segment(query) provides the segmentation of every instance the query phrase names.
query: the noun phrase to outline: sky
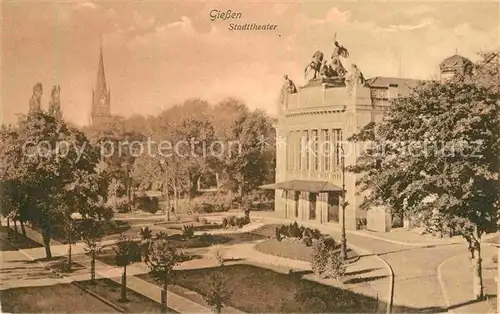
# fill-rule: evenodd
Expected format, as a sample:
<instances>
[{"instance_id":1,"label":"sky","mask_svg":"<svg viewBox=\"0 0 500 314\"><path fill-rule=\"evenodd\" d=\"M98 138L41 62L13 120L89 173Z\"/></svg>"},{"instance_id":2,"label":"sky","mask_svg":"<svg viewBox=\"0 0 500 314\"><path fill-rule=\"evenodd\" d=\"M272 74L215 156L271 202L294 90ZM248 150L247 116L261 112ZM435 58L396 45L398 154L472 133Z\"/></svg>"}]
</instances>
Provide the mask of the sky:
<instances>
[{"instance_id":1,"label":"sky","mask_svg":"<svg viewBox=\"0 0 500 314\"><path fill-rule=\"evenodd\" d=\"M366 77L385 76L424 79L438 78L438 63L457 52L472 60L478 60L477 51L499 49L500 2L422 2L410 1L388 2L365 1L353 2L262 2L250 1L226 2L108 1L104 2L72 1L35 2L31 1L2 1L1 6L2 53L1 64L1 122L14 123L18 114L27 112L33 85L40 81L45 88L41 107L47 110L52 85L61 85L61 103L65 119L79 125L88 124L92 99L92 89L95 85L101 41L108 87L111 91L111 112L126 117L135 114L154 115L187 99L197 97L214 103L228 97L235 97L244 101L249 107L263 109L273 116L277 111L277 103L283 75L287 74L299 86L305 83L302 71L318 48L328 57L333 53L333 35L351 54L343 63L347 67L355 62ZM249 23L278 25L274 31L229 31L230 23L240 24ZM212 10L241 12L241 19L211 21Z\"/></svg>"}]
</instances>

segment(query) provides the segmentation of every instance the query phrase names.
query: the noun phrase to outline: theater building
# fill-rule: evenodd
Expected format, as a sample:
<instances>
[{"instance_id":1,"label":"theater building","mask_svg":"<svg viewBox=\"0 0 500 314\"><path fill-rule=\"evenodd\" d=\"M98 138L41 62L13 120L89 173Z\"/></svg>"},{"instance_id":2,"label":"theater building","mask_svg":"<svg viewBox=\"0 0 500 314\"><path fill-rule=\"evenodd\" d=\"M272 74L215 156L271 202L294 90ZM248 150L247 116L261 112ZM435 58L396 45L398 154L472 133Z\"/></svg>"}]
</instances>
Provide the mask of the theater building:
<instances>
[{"instance_id":1,"label":"theater building","mask_svg":"<svg viewBox=\"0 0 500 314\"><path fill-rule=\"evenodd\" d=\"M407 95L419 84L418 80L401 78L379 77L356 81L347 77L345 79L327 80L320 78L309 81L305 86L297 88L296 92L284 95L280 104L278 119L275 126L277 138L276 153L276 183L261 186L265 189L275 189L275 211L278 216L295 220L314 221L321 223L338 223L342 221L342 186L344 180L347 205L345 212L346 229L358 229L366 222L369 229L377 231L389 231L392 225L390 214L385 209L365 211L358 208L364 197L356 194L356 181L360 175L346 172L343 178L342 163L342 155L345 159L345 166L354 165L356 161L356 147L351 143L346 143L347 139L369 123L380 121L394 99ZM440 66L443 78L449 78L451 72L463 73L462 65L469 65L471 61L459 56L454 56L444 60Z\"/></svg>"}]
</instances>

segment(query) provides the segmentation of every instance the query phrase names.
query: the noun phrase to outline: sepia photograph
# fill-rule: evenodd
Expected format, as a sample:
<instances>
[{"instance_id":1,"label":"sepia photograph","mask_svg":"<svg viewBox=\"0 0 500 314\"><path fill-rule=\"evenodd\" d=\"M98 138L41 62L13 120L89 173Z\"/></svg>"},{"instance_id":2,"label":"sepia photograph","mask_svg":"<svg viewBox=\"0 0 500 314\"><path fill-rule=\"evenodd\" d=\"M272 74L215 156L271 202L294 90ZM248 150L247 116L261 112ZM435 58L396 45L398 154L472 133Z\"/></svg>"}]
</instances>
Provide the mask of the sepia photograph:
<instances>
[{"instance_id":1,"label":"sepia photograph","mask_svg":"<svg viewBox=\"0 0 500 314\"><path fill-rule=\"evenodd\" d=\"M500 81L500 1L354 0L350 1L248 0L186 1L176 0L0 0L0 313L500 313Z\"/></svg>"}]
</instances>

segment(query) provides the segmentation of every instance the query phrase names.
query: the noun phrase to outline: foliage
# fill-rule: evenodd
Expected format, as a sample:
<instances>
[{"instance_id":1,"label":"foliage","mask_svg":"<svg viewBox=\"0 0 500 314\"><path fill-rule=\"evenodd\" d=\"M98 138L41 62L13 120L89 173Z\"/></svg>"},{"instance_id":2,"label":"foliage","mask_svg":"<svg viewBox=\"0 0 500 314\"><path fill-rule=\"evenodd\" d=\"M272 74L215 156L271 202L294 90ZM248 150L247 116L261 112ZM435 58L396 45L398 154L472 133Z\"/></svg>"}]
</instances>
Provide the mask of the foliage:
<instances>
[{"instance_id":1,"label":"foliage","mask_svg":"<svg viewBox=\"0 0 500 314\"><path fill-rule=\"evenodd\" d=\"M313 229L303 226L299 226L297 222L294 222L288 225L283 225L277 228L275 232L277 240L280 241L285 237L301 239L305 237L312 239L318 239L322 236L318 229ZM279 234L279 237L276 235Z\"/></svg>"},{"instance_id":2,"label":"foliage","mask_svg":"<svg viewBox=\"0 0 500 314\"><path fill-rule=\"evenodd\" d=\"M359 230L366 229L367 225L367 219L362 217L357 217L356 220L356 229Z\"/></svg>"},{"instance_id":3,"label":"foliage","mask_svg":"<svg viewBox=\"0 0 500 314\"><path fill-rule=\"evenodd\" d=\"M312 246L313 244L313 243L312 239L308 236L304 236L302 239L302 243L307 246Z\"/></svg>"},{"instance_id":4,"label":"foliage","mask_svg":"<svg viewBox=\"0 0 500 314\"><path fill-rule=\"evenodd\" d=\"M238 228L242 228L245 224L246 225L250 223L250 218L247 216L242 216L240 217L236 217L235 220L235 224Z\"/></svg>"},{"instance_id":5,"label":"foliage","mask_svg":"<svg viewBox=\"0 0 500 314\"><path fill-rule=\"evenodd\" d=\"M130 173L138 152L134 152L135 147L127 144L136 141L144 141L151 132L151 130L147 130L148 125L143 117L139 116L133 116L129 118L114 116L101 123L82 128L93 147L98 147L104 153L100 155L103 159L101 166L102 168L102 179L101 183L103 192L105 192L105 197L115 198L124 196L127 192L132 184Z\"/></svg>"},{"instance_id":6,"label":"foliage","mask_svg":"<svg viewBox=\"0 0 500 314\"><path fill-rule=\"evenodd\" d=\"M475 296L482 299L480 240L483 234L498 229L499 183L500 118L498 101L500 94L498 87L498 54L485 54L485 58L476 65L475 74L469 78L458 77L446 83L431 82L419 87L409 96L395 100L383 121L372 128L372 132L354 137L357 142L370 141L351 171L363 174L358 183L365 197L361 207L366 209L380 205L389 207L394 214L403 214L411 218L431 232L447 232L451 230L465 237L468 242L471 255L474 259ZM487 55L497 58L492 61L487 59Z\"/></svg>"},{"instance_id":7,"label":"foliage","mask_svg":"<svg viewBox=\"0 0 500 314\"><path fill-rule=\"evenodd\" d=\"M243 216L239 217L231 215L231 216L224 217L222 221L222 228L235 227L241 228L245 225L249 224L251 219L247 216Z\"/></svg>"},{"instance_id":8,"label":"foliage","mask_svg":"<svg viewBox=\"0 0 500 314\"><path fill-rule=\"evenodd\" d=\"M128 199L124 198L118 198L120 199L115 199L115 200L112 206L113 206L113 210L114 210L120 213L127 213L131 211L132 209L131 203L130 203Z\"/></svg>"},{"instance_id":9,"label":"foliage","mask_svg":"<svg viewBox=\"0 0 500 314\"><path fill-rule=\"evenodd\" d=\"M277 241L281 241L282 240L281 231L281 227L276 227L275 230L275 236L277 240Z\"/></svg>"},{"instance_id":10,"label":"foliage","mask_svg":"<svg viewBox=\"0 0 500 314\"><path fill-rule=\"evenodd\" d=\"M123 234L121 234L119 239L114 249L116 256L116 265L121 267L125 267L129 265L134 262L138 262L141 261L141 250L139 244L130 238Z\"/></svg>"},{"instance_id":11,"label":"foliage","mask_svg":"<svg viewBox=\"0 0 500 314\"><path fill-rule=\"evenodd\" d=\"M227 219L227 225L231 227L235 227L236 225L236 216L228 216Z\"/></svg>"},{"instance_id":12,"label":"foliage","mask_svg":"<svg viewBox=\"0 0 500 314\"><path fill-rule=\"evenodd\" d=\"M214 257L217 262L220 266L223 266L225 261L224 252L224 251L221 245L218 244L214 246L213 251Z\"/></svg>"},{"instance_id":13,"label":"foliage","mask_svg":"<svg viewBox=\"0 0 500 314\"><path fill-rule=\"evenodd\" d=\"M141 237L141 248L143 259L146 263L149 259L149 252L151 243L152 235L152 231L149 227L145 227L141 229L139 233Z\"/></svg>"},{"instance_id":14,"label":"foliage","mask_svg":"<svg viewBox=\"0 0 500 314\"><path fill-rule=\"evenodd\" d=\"M0 180L4 201L2 205L2 212L17 210L21 221L29 221L36 225L41 227L45 245L47 258L51 258L50 243L52 226L62 224L65 216L77 211L87 218L94 217L96 208L100 200L100 175L97 168L98 160L98 153L93 147L89 147L85 135L81 132L69 126L62 121L42 112L21 116L16 126L2 126L0 133L1 142L0 149Z\"/></svg>"},{"instance_id":15,"label":"foliage","mask_svg":"<svg viewBox=\"0 0 500 314\"><path fill-rule=\"evenodd\" d=\"M86 246L85 250L89 255L91 259L91 280L94 281L95 279L95 260L98 253L102 251L101 241L104 235L104 231L101 223L92 219L85 219L78 224L76 228Z\"/></svg>"},{"instance_id":16,"label":"foliage","mask_svg":"<svg viewBox=\"0 0 500 314\"><path fill-rule=\"evenodd\" d=\"M335 249L335 243L334 239L330 238L321 238L313 243L313 252L311 256L312 269L315 274L320 277L325 278L334 278L339 279L343 277L345 273L345 265L342 259L340 251Z\"/></svg>"},{"instance_id":17,"label":"foliage","mask_svg":"<svg viewBox=\"0 0 500 314\"><path fill-rule=\"evenodd\" d=\"M224 304L230 300L230 295L231 295L228 291L224 278L224 276L222 272L211 274L210 279L210 288L208 292L204 298L208 305L212 306L216 313L221 313Z\"/></svg>"},{"instance_id":18,"label":"foliage","mask_svg":"<svg viewBox=\"0 0 500 314\"><path fill-rule=\"evenodd\" d=\"M152 230L147 226L142 228L141 227L140 234L141 238L145 240L150 240L152 237Z\"/></svg>"},{"instance_id":19,"label":"foliage","mask_svg":"<svg viewBox=\"0 0 500 314\"><path fill-rule=\"evenodd\" d=\"M190 209L189 208L190 213L208 213L228 211L230 209L232 202L232 197L228 194L216 193L218 194L212 195L208 194L208 195L197 196L191 200L189 205Z\"/></svg>"},{"instance_id":20,"label":"foliage","mask_svg":"<svg viewBox=\"0 0 500 314\"><path fill-rule=\"evenodd\" d=\"M167 237L162 234L157 234L156 239L152 242L150 250L150 257L147 264L149 268L149 273L156 281L160 283L166 288L167 284L172 281L174 274L173 268L182 261L182 254L178 252L175 246L170 245Z\"/></svg>"},{"instance_id":21,"label":"foliage","mask_svg":"<svg viewBox=\"0 0 500 314\"><path fill-rule=\"evenodd\" d=\"M192 225L183 225L182 229L182 233L185 238L192 238L194 235L194 226Z\"/></svg>"}]
</instances>

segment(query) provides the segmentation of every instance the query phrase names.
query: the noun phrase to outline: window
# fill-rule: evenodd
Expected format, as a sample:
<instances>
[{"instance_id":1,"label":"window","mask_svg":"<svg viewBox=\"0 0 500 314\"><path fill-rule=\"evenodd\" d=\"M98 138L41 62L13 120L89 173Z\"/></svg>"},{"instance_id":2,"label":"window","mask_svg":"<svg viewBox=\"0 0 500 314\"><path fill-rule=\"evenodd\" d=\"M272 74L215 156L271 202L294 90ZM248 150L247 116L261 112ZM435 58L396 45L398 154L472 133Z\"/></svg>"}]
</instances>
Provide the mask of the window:
<instances>
[{"instance_id":1,"label":"window","mask_svg":"<svg viewBox=\"0 0 500 314\"><path fill-rule=\"evenodd\" d=\"M342 133L341 129L334 129L333 132L334 148L333 146L334 154L334 165L340 165L340 155L342 152L339 146L340 145L342 145Z\"/></svg>"},{"instance_id":2,"label":"window","mask_svg":"<svg viewBox=\"0 0 500 314\"><path fill-rule=\"evenodd\" d=\"M300 170L300 131L295 131L294 134L293 141L293 145L294 163L294 169L296 170Z\"/></svg>"},{"instance_id":3,"label":"window","mask_svg":"<svg viewBox=\"0 0 500 314\"><path fill-rule=\"evenodd\" d=\"M298 148L298 170L302 170L303 164L304 146L304 142L302 138L302 136L298 136L299 143ZM300 133L296 134L299 135L300 135Z\"/></svg>"},{"instance_id":4,"label":"window","mask_svg":"<svg viewBox=\"0 0 500 314\"><path fill-rule=\"evenodd\" d=\"M312 130L311 142L312 140L312 157L313 161L312 165L313 169L311 169L316 171L319 170L319 147L318 130Z\"/></svg>"},{"instance_id":5,"label":"window","mask_svg":"<svg viewBox=\"0 0 500 314\"><path fill-rule=\"evenodd\" d=\"M291 153L292 153L291 144L292 146L292 134L294 133L288 133L286 141L286 166L287 170L289 170L293 169L292 167L292 163L293 157Z\"/></svg>"},{"instance_id":6,"label":"window","mask_svg":"<svg viewBox=\"0 0 500 314\"><path fill-rule=\"evenodd\" d=\"M323 169L324 171L328 171L330 170L331 156L331 145L330 141L331 141L330 131L327 129L323 129L322 132L322 136L323 142L321 146L321 152L323 159Z\"/></svg>"},{"instance_id":7,"label":"window","mask_svg":"<svg viewBox=\"0 0 500 314\"><path fill-rule=\"evenodd\" d=\"M337 142L339 145L343 145L342 140L342 131L341 129L337 129ZM341 164L340 163L340 154L342 154L343 153L341 149L339 148L337 151L337 165Z\"/></svg>"},{"instance_id":8,"label":"window","mask_svg":"<svg viewBox=\"0 0 500 314\"><path fill-rule=\"evenodd\" d=\"M309 131L307 130L305 131L304 132L304 150L305 160L304 165L305 163L305 169L303 170L309 170L310 168L310 153L309 149L310 149L309 143L310 139Z\"/></svg>"}]
</instances>

